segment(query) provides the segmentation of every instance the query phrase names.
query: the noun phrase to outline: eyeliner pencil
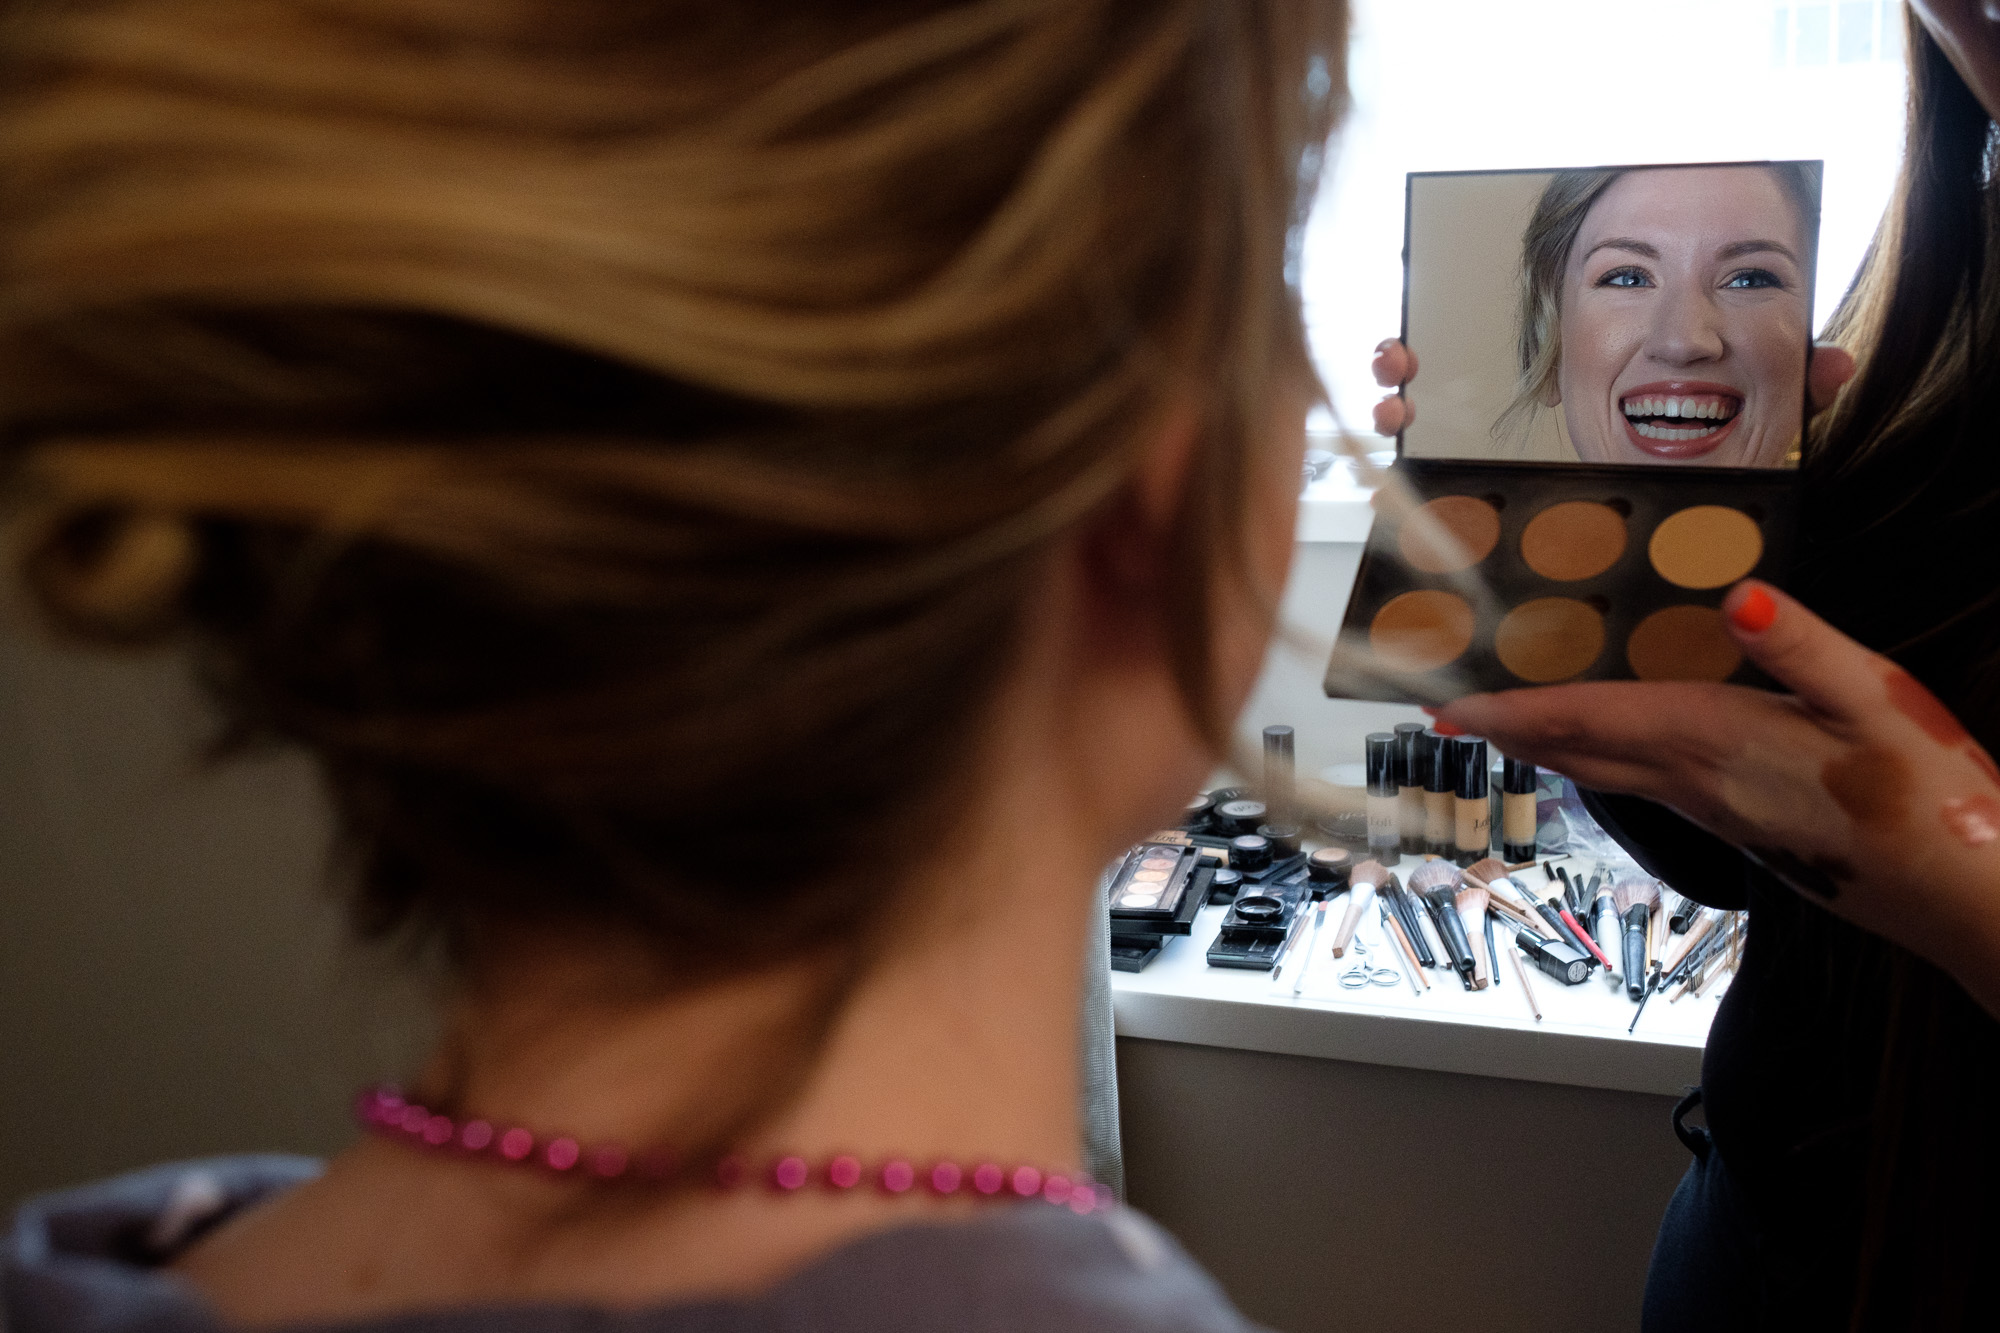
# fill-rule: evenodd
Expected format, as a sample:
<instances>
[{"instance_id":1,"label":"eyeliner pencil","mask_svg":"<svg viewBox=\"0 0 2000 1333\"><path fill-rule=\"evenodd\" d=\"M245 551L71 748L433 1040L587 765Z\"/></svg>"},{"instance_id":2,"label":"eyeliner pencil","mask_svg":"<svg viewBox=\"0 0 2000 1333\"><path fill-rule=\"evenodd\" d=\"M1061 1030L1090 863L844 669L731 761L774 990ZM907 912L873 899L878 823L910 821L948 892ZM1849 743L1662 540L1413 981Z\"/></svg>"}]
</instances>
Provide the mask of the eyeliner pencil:
<instances>
[{"instance_id":1,"label":"eyeliner pencil","mask_svg":"<svg viewBox=\"0 0 2000 1333\"><path fill-rule=\"evenodd\" d=\"M1490 910L1483 914L1485 943L1489 957L1491 984L1496 987L1500 985L1500 980L1497 950L1495 939L1494 915Z\"/></svg>"},{"instance_id":2,"label":"eyeliner pencil","mask_svg":"<svg viewBox=\"0 0 2000 1333\"><path fill-rule=\"evenodd\" d=\"M1312 951L1324 921L1326 904L1324 900L1316 906L1313 915L1313 920L1304 937L1303 943L1299 950L1301 963L1297 970L1292 990L1293 997L1299 996L1308 973Z\"/></svg>"},{"instance_id":3,"label":"eyeliner pencil","mask_svg":"<svg viewBox=\"0 0 2000 1333\"><path fill-rule=\"evenodd\" d=\"M1415 954L1401 925L1378 897L1377 904L1381 911L1385 937L1390 937L1405 960L1413 991L1419 996L1431 985L1422 974L1423 970L1418 964Z\"/></svg>"},{"instance_id":4,"label":"eyeliner pencil","mask_svg":"<svg viewBox=\"0 0 2000 1333\"><path fill-rule=\"evenodd\" d=\"M1295 917L1275 957L1271 976L1274 981L1279 980L1283 969L1291 959L1293 947L1299 936L1307 914L1301 910Z\"/></svg>"}]
</instances>

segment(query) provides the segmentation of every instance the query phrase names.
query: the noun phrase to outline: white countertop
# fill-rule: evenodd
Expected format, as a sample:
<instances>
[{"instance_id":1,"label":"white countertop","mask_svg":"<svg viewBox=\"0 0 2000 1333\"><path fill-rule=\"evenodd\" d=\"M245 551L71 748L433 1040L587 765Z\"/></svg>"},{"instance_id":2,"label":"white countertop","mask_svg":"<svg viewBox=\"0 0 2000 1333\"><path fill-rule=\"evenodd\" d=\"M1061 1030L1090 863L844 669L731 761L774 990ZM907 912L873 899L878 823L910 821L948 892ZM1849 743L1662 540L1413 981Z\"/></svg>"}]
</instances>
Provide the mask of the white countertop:
<instances>
[{"instance_id":1,"label":"white countertop","mask_svg":"<svg viewBox=\"0 0 2000 1333\"><path fill-rule=\"evenodd\" d=\"M1671 1004L1656 993L1647 1005L1635 1033L1627 1034L1636 1007L1599 972L1573 988L1527 966L1543 1019L1536 1021L1504 955L1500 986L1468 993L1448 970L1429 970L1432 987L1419 997L1404 978L1394 986L1344 990L1337 979L1351 961L1331 957L1332 935L1347 902L1343 895L1328 906L1328 921L1312 952L1302 996L1292 997L1296 961L1288 961L1277 983L1267 973L1209 967L1205 957L1226 908L1203 907L1189 937L1172 937L1143 973L1112 973L1116 1031L1122 1036L1448 1072L1676 1096L1699 1081L1702 1049L1724 985ZM1373 964L1404 970L1372 910L1359 933ZM1518 876L1532 892L1541 890L1546 877L1539 869ZM1502 955L1513 948L1511 931L1495 929ZM1400 875L1415 863L1406 857Z\"/></svg>"}]
</instances>

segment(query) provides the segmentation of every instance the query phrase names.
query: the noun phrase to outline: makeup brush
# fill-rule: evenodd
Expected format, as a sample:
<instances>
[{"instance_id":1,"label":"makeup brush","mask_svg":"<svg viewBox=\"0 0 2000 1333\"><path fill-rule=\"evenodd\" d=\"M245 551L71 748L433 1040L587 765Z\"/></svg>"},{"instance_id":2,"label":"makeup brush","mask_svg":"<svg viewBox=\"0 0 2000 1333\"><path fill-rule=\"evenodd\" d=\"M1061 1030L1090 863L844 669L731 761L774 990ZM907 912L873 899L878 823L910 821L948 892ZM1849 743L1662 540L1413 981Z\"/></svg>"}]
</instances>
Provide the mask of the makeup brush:
<instances>
[{"instance_id":1,"label":"makeup brush","mask_svg":"<svg viewBox=\"0 0 2000 1333\"><path fill-rule=\"evenodd\" d=\"M1710 934L1717 924L1719 914L1703 907L1692 920L1687 932L1677 937L1661 959L1663 967L1670 976Z\"/></svg>"},{"instance_id":2,"label":"makeup brush","mask_svg":"<svg viewBox=\"0 0 2000 1333\"><path fill-rule=\"evenodd\" d=\"M1600 964L1608 969L1612 966L1609 957L1601 951L1591 935L1571 911L1564 910L1559 913L1562 920L1576 938L1578 944Z\"/></svg>"},{"instance_id":3,"label":"makeup brush","mask_svg":"<svg viewBox=\"0 0 2000 1333\"><path fill-rule=\"evenodd\" d=\"M1663 895L1663 910L1667 913L1669 929L1676 934L1684 934L1691 928L1695 917L1701 909L1694 901L1670 888Z\"/></svg>"},{"instance_id":4,"label":"makeup brush","mask_svg":"<svg viewBox=\"0 0 2000 1333\"><path fill-rule=\"evenodd\" d=\"M1543 1018L1534 991L1518 953L1510 950L1508 956L1512 962L1521 988L1536 1021L1541 1022Z\"/></svg>"},{"instance_id":5,"label":"makeup brush","mask_svg":"<svg viewBox=\"0 0 2000 1333\"><path fill-rule=\"evenodd\" d=\"M1495 912L1489 911L1482 913L1483 925L1491 983L1495 988L1501 984L1499 969L1497 948L1495 940Z\"/></svg>"},{"instance_id":6,"label":"makeup brush","mask_svg":"<svg viewBox=\"0 0 2000 1333\"><path fill-rule=\"evenodd\" d=\"M1431 986L1428 979L1422 975L1423 970L1418 963L1413 949L1399 921L1392 915L1383 899L1378 899L1377 906L1381 916L1385 937L1391 939L1407 963L1408 976L1413 990L1419 997Z\"/></svg>"},{"instance_id":7,"label":"makeup brush","mask_svg":"<svg viewBox=\"0 0 2000 1333\"><path fill-rule=\"evenodd\" d=\"M1327 904L1323 901L1314 906L1312 922L1298 951L1299 961L1291 994L1295 997L1300 995L1310 967L1311 954L1319 933L1323 926Z\"/></svg>"},{"instance_id":8,"label":"makeup brush","mask_svg":"<svg viewBox=\"0 0 2000 1333\"><path fill-rule=\"evenodd\" d=\"M1350 872L1348 903L1332 945L1332 957L1343 957L1365 912L1374 900L1378 889L1388 878L1388 870L1379 861L1369 860L1361 863Z\"/></svg>"},{"instance_id":9,"label":"makeup brush","mask_svg":"<svg viewBox=\"0 0 2000 1333\"><path fill-rule=\"evenodd\" d=\"M1472 978L1474 990L1486 989L1490 984L1491 978L1486 957L1471 946L1470 941L1481 929L1480 923L1487 919L1488 889L1474 885L1468 885L1459 889L1455 895L1456 915L1468 939L1468 949L1473 963Z\"/></svg>"},{"instance_id":10,"label":"makeup brush","mask_svg":"<svg viewBox=\"0 0 2000 1333\"><path fill-rule=\"evenodd\" d=\"M1453 964L1462 976L1469 977L1474 970L1471 948L1456 907L1456 899L1461 881L1460 869L1447 861L1436 860L1419 867L1410 876L1410 888L1428 901L1434 910L1437 925Z\"/></svg>"},{"instance_id":11,"label":"makeup brush","mask_svg":"<svg viewBox=\"0 0 2000 1333\"><path fill-rule=\"evenodd\" d=\"M1616 978L1619 974L1614 962L1621 955L1620 934L1620 921L1614 901L1612 886L1608 880L1599 883L1596 893L1593 916L1594 936L1600 954L1605 961L1606 977Z\"/></svg>"},{"instance_id":12,"label":"makeup brush","mask_svg":"<svg viewBox=\"0 0 2000 1333\"><path fill-rule=\"evenodd\" d=\"M1506 876L1509 872L1504 863L1497 858L1489 856L1474 863L1463 871L1464 877L1468 882L1490 885L1493 880Z\"/></svg>"},{"instance_id":13,"label":"makeup brush","mask_svg":"<svg viewBox=\"0 0 2000 1333\"><path fill-rule=\"evenodd\" d=\"M1622 953L1623 971L1629 999L1640 1000L1646 995L1647 930L1652 912L1659 902L1659 889L1652 880L1626 879L1615 885L1613 896L1623 927Z\"/></svg>"}]
</instances>

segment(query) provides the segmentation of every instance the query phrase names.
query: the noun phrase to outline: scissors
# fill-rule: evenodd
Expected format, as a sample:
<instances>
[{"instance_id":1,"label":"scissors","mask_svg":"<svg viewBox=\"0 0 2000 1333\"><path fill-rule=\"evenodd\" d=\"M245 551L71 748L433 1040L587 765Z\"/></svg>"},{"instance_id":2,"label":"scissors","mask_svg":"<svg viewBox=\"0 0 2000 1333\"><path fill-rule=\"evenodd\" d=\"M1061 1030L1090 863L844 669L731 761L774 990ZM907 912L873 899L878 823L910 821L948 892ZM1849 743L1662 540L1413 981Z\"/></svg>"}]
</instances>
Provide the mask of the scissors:
<instances>
[{"instance_id":1,"label":"scissors","mask_svg":"<svg viewBox=\"0 0 2000 1333\"><path fill-rule=\"evenodd\" d=\"M1369 986L1384 987L1394 987L1402 981L1401 973L1393 968L1375 967L1368 960L1368 947L1358 939L1353 943L1352 952L1356 959L1355 965L1337 976L1341 987L1347 989L1361 989Z\"/></svg>"}]
</instances>

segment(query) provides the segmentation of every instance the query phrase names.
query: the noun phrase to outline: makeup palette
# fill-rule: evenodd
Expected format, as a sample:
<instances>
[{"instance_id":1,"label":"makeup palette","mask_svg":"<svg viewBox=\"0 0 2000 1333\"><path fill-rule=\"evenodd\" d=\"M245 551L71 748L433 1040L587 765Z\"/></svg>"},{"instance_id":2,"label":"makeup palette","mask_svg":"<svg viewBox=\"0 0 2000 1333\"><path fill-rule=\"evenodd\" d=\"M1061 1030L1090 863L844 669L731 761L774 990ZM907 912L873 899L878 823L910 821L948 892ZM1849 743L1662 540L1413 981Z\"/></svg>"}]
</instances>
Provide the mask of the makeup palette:
<instances>
[{"instance_id":1,"label":"makeup palette","mask_svg":"<svg viewBox=\"0 0 2000 1333\"><path fill-rule=\"evenodd\" d=\"M1766 683L1729 639L1719 606L1729 587L1746 576L1781 582L1791 553L1796 521L1796 478L1788 471L1494 463L1405 458L1392 470L1407 487L1409 506L1399 517L1377 514L1324 685L1329 695L1384 701L1436 702L1472 692L1590 679L1695 680Z\"/></svg>"},{"instance_id":2,"label":"makeup palette","mask_svg":"<svg viewBox=\"0 0 2000 1333\"><path fill-rule=\"evenodd\" d=\"M1375 519L1324 682L1328 695L1431 704L1473 692L1582 680L1717 681L1767 685L1728 636L1719 603L1746 576L1783 583L1795 538L1798 460L1804 447L1822 163L1782 161L1624 165L1522 171L1413 173L1407 178L1402 340L1423 362L1405 394L1418 410L1397 437L1397 460L1375 493Z\"/></svg>"}]
</instances>

